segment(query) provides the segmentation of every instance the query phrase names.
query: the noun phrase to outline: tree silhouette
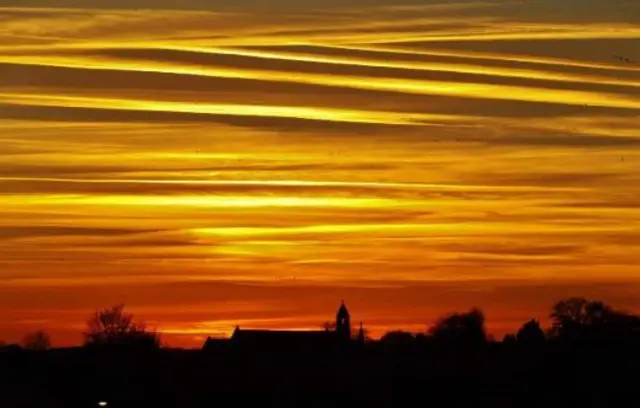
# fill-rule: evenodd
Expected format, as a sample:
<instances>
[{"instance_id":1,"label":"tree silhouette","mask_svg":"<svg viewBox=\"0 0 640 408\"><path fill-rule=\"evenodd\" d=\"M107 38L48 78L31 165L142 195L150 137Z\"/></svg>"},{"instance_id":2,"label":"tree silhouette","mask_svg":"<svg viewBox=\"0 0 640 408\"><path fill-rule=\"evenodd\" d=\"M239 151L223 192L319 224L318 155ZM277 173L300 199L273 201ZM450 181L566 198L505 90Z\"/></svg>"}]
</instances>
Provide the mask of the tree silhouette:
<instances>
[{"instance_id":1,"label":"tree silhouette","mask_svg":"<svg viewBox=\"0 0 640 408\"><path fill-rule=\"evenodd\" d=\"M533 319L524 324L518 331L516 335L517 342L524 345L538 345L543 343L547 340L545 334L538 321Z\"/></svg>"},{"instance_id":2,"label":"tree silhouette","mask_svg":"<svg viewBox=\"0 0 640 408\"><path fill-rule=\"evenodd\" d=\"M559 301L553 306L551 315L552 323L551 334L555 337L573 337L578 336L584 327L590 319L588 316L589 306L589 300L579 297L571 298Z\"/></svg>"},{"instance_id":3,"label":"tree silhouette","mask_svg":"<svg viewBox=\"0 0 640 408\"><path fill-rule=\"evenodd\" d=\"M135 322L133 314L124 312L124 305L117 305L110 308L103 309L96 311L92 317L87 321L87 330L84 334L86 346L124 346L140 348L158 348L160 345L160 339L158 333L147 331L145 322Z\"/></svg>"},{"instance_id":4,"label":"tree silhouette","mask_svg":"<svg viewBox=\"0 0 640 408\"><path fill-rule=\"evenodd\" d=\"M517 340L516 335L512 334L506 334L503 339L503 344L511 346L517 343Z\"/></svg>"},{"instance_id":5,"label":"tree silhouette","mask_svg":"<svg viewBox=\"0 0 640 408\"><path fill-rule=\"evenodd\" d=\"M466 313L455 313L444 317L438 320L434 326L429 329L428 334L435 340L439 342L455 344L479 344L486 343L487 337L485 326L485 317L481 310L475 308Z\"/></svg>"},{"instance_id":6,"label":"tree silhouette","mask_svg":"<svg viewBox=\"0 0 640 408\"><path fill-rule=\"evenodd\" d=\"M385 344L394 345L399 345L397 346L412 344L415 340L415 336L411 333L404 331L400 330L391 331L386 333L380 338L380 342Z\"/></svg>"},{"instance_id":7,"label":"tree silhouette","mask_svg":"<svg viewBox=\"0 0 640 408\"><path fill-rule=\"evenodd\" d=\"M336 327L336 323L332 321L327 321L323 323L322 327L325 331L329 331L331 332L335 331Z\"/></svg>"},{"instance_id":8,"label":"tree silhouette","mask_svg":"<svg viewBox=\"0 0 640 408\"><path fill-rule=\"evenodd\" d=\"M553 307L551 315L553 325L550 333L555 339L589 341L611 341L630 340L632 336L640 336L640 317L616 310L600 301L590 301L584 298L571 298L557 302Z\"/></svg>"},{"instance_id":9,"label":"tree silhouette","mask_svg":"<svg viewBox=\"0 0 640 408\"><path fill-rule=\"evenodd\" d=\"M569 332L575 329L585 326L603 324L616 313L611 307L599 301L590 301L584 298L579 297L575 297L557 302L552 309L551 317L553 321L553 330L560 333L565 332Z\"/></svg>"},{"instance_id":10,"label":"tree silhouette","mask_svg":"<svg viewBox=\"0 0 640 408\"><path fill-rule=\"evenodd\" d=\"M40 351L44 351L48 350L51 346L51 342L49 334L42 330L39 330L34 332L26 334L22 341L23 348L27 350Z\"/></svg>"}]
</instances>

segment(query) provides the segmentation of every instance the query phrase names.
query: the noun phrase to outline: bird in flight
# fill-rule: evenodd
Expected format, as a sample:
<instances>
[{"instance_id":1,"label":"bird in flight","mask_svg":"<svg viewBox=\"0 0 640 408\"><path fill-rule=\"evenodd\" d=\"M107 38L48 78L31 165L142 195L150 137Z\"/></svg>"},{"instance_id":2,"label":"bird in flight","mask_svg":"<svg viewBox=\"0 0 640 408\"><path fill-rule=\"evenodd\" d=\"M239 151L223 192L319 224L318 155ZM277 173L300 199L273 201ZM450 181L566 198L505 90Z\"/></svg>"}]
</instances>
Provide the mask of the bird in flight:
<instances>
[{"instance_id":1,"label":"bird in flight","mask_svg":"<svg viewBox=\"0 0 640 408\"><path fill-rule=\"evenodd\" d=\"M627 57L614 55L613 57L618 60L624 62L632 64L636 62L628 58Z\"/></svg>"}]
</instances>

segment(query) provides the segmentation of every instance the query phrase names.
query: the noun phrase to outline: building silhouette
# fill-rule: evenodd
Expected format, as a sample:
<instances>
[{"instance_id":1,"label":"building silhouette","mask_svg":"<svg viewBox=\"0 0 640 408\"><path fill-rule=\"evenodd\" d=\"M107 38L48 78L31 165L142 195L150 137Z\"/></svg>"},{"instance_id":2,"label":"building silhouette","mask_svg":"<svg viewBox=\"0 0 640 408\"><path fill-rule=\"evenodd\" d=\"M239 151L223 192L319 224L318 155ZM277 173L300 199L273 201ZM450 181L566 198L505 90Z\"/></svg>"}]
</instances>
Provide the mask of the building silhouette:
<instances>
[{"instance_id":1,"label":"building silhouette","mask_svg":"<svg viewBox=\"0 0 640 408\"><path fill-rule=\"evenodd\" d=\"M249 352L316 352L337 350L358 343L364 342L364 330L361 323L357 338L353 339L349 312L343 300L336 313L335 330L280 330L244 329L237 325L230 339L217 339L209 337L204 344L203 349L211 350L223 348L231 348Z\"/></svg>"},{"instance_id":2,"label":"building silhouette","mask_svg":"<svg viewBox=\"0 0 640 408\"><path fill-rule=\"evenodd\" d=\"M335 332L338 337L342 340L351 340L351 332L350 315L343 301L342 301L336 315L336 328Z\"/></svg>"}]
</instances>

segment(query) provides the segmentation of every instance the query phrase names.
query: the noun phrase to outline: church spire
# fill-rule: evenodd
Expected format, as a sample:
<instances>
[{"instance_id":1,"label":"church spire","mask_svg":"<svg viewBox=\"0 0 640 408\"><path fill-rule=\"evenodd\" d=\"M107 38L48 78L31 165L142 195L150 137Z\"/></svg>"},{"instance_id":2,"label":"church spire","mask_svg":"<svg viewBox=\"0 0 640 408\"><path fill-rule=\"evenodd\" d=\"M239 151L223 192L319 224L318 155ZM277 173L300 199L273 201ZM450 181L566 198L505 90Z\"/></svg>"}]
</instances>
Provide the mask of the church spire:
<instances>
[{"instance_id":1,"label":"church spire","mask_svg":"<svg viewBox=\"0 0 640 408\"><path fill-rule=\"evenodd\" d=\"M357 342L360 344L364 344L365 340L364 330L362 321L360 321L360 325L357 337Z\"/></svg>"}]
</instances>

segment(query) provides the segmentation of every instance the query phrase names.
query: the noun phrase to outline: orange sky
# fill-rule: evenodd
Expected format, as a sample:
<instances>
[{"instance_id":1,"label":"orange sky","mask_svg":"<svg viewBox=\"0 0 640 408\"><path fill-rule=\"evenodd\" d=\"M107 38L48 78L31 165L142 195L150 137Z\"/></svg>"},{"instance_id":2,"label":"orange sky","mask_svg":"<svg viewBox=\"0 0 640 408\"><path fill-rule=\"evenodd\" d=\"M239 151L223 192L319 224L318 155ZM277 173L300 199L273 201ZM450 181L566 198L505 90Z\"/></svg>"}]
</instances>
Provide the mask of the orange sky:
<instances>
[{"instance_id":1,"label":"orange sky","mask_svg":"<svg viewBox=\"0 0 640 408\"><path fill-rule=\"evenodd\" d=\"M318 328L333 316L341 298L375 335L398 327L421 332L443 313L479 306L485 310L491 332L499 337L533 316L544 319L552 302L576 294L603 299L622 309L640 311L640 49L640 2L619 0L466 1L462 2L359 0L348 6L317 0L311 3L276 1L268 10L250 1L20 1L0 0L0 313L0 340L17 341L29 330L48 328L56 345L77 344L86 319L95 308L121 303L162 332L170 345L199 346L206 335L230 332L234 326L281 328Z\"/></svg>"}]
</instances>

